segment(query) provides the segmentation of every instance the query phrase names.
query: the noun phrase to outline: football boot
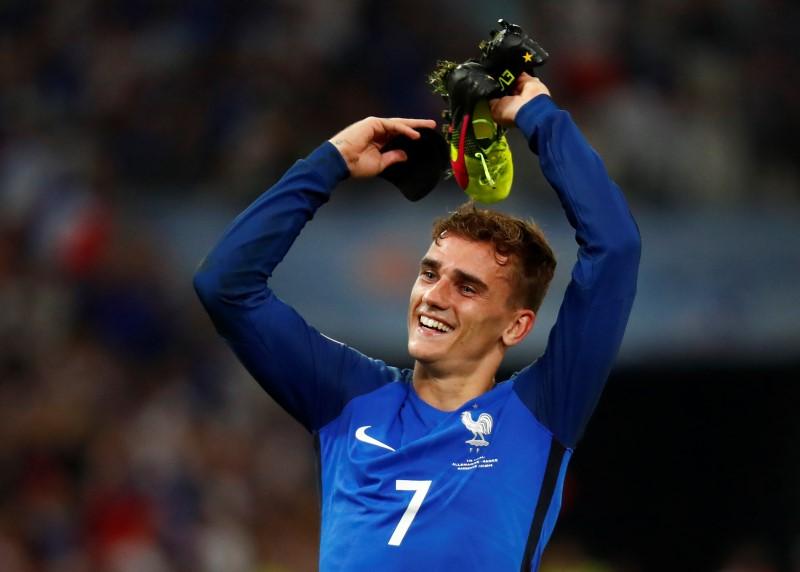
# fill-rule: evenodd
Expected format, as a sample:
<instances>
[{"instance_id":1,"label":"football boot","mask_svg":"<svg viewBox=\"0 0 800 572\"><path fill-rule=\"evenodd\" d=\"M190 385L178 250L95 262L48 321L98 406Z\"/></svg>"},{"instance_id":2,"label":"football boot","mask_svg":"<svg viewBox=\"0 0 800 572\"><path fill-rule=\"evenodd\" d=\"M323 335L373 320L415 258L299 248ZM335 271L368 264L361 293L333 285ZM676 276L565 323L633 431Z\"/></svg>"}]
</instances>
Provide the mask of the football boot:
<instances>
[{"instance_id":1,"label":"football boot","mask_svg":"<svg viewBox=\"0 0 800 572\"><path fill-rule=\"evenodd\" d=\"M488 100L499 95L500 89L498 82L478 62L468 61L458 65L448 62L441 62L430 78L435 93L442 94L449 106L443 115L445 120L444 135L450 146L450 163L454 177L459 185L472 199L486 203L496 202L508 197L513 179L513 165L511 153L505 135L505 130L495 123L491 115Z\"/></svg>"},{"instance_id":2,"label":"football boot","mask_svg":"<svg viewBox=\"0 0 800 572\"><path fill-rule=\"evenodd\" d=\"M502 19L498 20L499 30L491 30L490 39L481 42L479 46L481 53L479 61L490 75L496 79L504 96L510 93L518 77L523 71L533 76L536 68L541 66L547 61L549 54L519 26Z\"/></svg>"}]
</instances>

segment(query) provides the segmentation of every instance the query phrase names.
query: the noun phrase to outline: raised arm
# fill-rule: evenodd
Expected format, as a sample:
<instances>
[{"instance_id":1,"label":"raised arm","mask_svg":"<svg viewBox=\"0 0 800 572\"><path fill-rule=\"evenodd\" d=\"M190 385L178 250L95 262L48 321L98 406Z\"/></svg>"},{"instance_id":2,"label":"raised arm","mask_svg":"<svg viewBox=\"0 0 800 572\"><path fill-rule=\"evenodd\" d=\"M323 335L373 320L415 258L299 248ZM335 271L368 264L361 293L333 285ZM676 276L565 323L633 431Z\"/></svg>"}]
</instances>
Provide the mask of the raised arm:
<instances>
[{"instance_id":1,"label":"raised arm","mask_svg":"<svg viewBox=\"0 0 800 572\"><path fill-rule=\"evenodd\" d=\"M398 371L322 335L307 324L297 312L279 299L268 286L268 279L317 209L328 200L334 187L347 176L368 177L379 173L389 165L406 159L402 151L380 152L383 145L396 133L418 138L415 126L432 126L430 121L368 118L350 126L319 147L305 159L298 161L282 178L235 219L206 258L194 278L194 286L216 329L263 388L294 417L311 431L318 429L337 414L350 398L397 377Z\"/></svg>"},{"instance_id":2,"label":"raised arm","mask_svg":"<svg viewBox=\"0 0 800 572\"><path fill-rule=\"evenodd\" d=\"M521 398L565 446L573 447L580 437L597 403L620 345L634 298L641 249L638 229L619 188L609 177L601 160L582 135L567 112L558 109L539 80L523 74L516 96L495 100L493 112L506 125L511 118L524 134L532 151L538 155L542 172L557 194L571 226L575 229L578 255L556 322L550 333L545 353L533 364L519 374L515 387Z\"/></svg>"}]
</instances>

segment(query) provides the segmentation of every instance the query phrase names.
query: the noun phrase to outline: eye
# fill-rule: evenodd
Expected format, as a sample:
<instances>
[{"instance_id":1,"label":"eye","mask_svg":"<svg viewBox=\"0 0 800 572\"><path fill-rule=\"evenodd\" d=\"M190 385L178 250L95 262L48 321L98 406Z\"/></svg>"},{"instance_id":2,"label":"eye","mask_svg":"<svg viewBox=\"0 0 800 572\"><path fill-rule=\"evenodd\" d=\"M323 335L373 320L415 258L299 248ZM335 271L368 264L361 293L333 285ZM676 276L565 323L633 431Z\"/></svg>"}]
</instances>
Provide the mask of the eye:
<instances>
[{"instance_id":1,"label":"eye","mask_svg":"<svg viewBox=\"0 0 800 572\"><path fill-rule=\"evenodd\" d=\"M423 270L420 272L420 276L426 280L431 281L429 280L433 280L436 278L436 274L431 270Z\"/></svg>"},{"instance_id":2,"label":"eye","mask_svg":"<svg viewBox=\"0 0 800 572\"><path fill-rule=\"evenodd\" d=\"M468 284L463 284L460 288L462 294L470 296L477 294L477 290L475 288Z\"/></svg>"}]
</instances>

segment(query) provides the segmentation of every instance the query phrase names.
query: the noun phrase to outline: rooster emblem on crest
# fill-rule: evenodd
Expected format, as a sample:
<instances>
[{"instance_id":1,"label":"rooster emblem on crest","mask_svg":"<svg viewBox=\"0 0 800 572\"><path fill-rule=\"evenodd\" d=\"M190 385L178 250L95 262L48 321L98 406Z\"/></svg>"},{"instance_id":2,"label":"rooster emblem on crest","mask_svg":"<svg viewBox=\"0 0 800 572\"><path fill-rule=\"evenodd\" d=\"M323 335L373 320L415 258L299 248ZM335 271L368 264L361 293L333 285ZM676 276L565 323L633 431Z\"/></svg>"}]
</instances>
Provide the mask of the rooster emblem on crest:
<instances>
[{"instance_id":1,"label":"rooster emblem on crest","mask_svg":"<svg viewBox=\"0 0 800 572\"><path fill-rule=\"evenodd\" d=\"M473 432L473 438L466 441L467 444L478 447L490 445L485 439L485 435L492 433L493 419L490 414L484 412L479 415L477 421L472 419L472 415L468 410L461 413L461 420L467 430Z\"/></svg>"}]
</instances>

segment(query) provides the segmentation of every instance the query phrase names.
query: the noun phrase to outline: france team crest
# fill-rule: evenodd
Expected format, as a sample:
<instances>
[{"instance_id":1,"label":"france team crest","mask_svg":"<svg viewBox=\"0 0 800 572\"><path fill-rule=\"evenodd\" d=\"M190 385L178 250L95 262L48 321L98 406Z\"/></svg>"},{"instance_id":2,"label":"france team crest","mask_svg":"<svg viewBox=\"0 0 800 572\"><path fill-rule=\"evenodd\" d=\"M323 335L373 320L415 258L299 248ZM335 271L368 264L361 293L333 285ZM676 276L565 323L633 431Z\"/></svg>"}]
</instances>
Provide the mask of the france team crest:
<instances>
[{"instance_id":1,"label":"france team crest","mask_svg":"<svg viewBox=\"0 0 800 572\"><path fill-rule=\"evenodd\" d=\"M467 430L473 433L473 438L466 441L464 443L477 447L488 446L489 442L485 439L485 435L491 434L493 425L493 419L491 415L485 412L480 414L477 420L473 420L470 411L464 411L461 415L461 420Z\"/></svg>"}]
</instances>

